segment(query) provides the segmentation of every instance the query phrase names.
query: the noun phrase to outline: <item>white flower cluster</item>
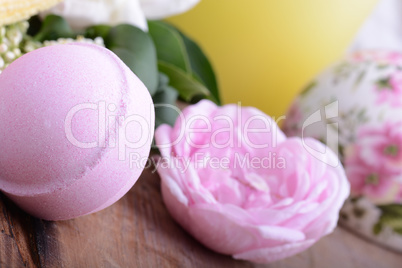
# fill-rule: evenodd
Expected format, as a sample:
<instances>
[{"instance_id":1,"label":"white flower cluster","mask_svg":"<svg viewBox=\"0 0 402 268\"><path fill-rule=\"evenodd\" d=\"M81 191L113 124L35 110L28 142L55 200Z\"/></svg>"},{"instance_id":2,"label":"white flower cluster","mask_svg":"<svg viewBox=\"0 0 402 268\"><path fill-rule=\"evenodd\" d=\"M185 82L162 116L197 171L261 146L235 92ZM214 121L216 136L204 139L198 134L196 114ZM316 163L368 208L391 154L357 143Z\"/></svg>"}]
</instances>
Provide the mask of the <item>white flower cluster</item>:
<instances>
[{"instance_id":1,"label":"white flower cluster","mask_svg":"<svg viewBox=\"0 0 402 268\"><path fill-rule=\"evenodd\" d=\"M26 20L18 23L10 25L0 27L0 73L12 62L24 54L44 46L48 46L60 44L64 44L76 42L98 44L96 45L104 46L104 41L102 37L96 37L94 40L79 36L75 39L71 38L60 38L56 40L40 42L32 40L32 38L27 35L29 24Z\"/></svg>"},{"instance_id":2,"label":"white flower cluster","mask_svg":"<svg viewBox=\"0 0 402 268\"><path fill-rule=\"evenodd\" d=\"M77 36L77 38L76 39L70 38L60 38L56 40L45 41L43 42L43 46L49 46L61 44L76 43L89 43L96 44L102 46L104 46L104 41L102 37L97 37L93 40L94 39L89 39L82 36Z\"/></svg>"},{"instance_id":3,"label":"white flower cluster","mask_svg":"<svg viewBox=\"0 0 402 268\"><path fill-rule=\"evenodd\" d=\"M7 26L0 27L0 72L6 67L14 60L22 55L21 46L23 42L24 36L29 26L28 21L23 21L18 23Z\"/></svg>"}]
</instances>

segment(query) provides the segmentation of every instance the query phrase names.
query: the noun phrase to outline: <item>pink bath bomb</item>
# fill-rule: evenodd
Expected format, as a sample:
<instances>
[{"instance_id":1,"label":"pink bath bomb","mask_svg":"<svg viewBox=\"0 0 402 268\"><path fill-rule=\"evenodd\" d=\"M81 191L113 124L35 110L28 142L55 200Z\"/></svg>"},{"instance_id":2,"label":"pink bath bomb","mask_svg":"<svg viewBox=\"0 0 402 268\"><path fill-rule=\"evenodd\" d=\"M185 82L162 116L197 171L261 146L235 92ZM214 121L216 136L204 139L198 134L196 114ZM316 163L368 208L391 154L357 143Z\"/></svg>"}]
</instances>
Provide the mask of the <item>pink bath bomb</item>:
<instances>
[{"instance_id":1,"label":"pink bath bomb","mask_svg":"<svg viewBox=\"0 0 402 268\"><path fill-rule=\"evenodd\" d=\"M144 85L118 57L106 48L89 44L72 44L45 47L26 54L7 67L0 76L0 190L28 213L40 218L50 220L64 220L96 212L114 203L132 187L142 172L145 161L149 155L154 126L154 109L151 97Z\"/></svg>"}]
</instances>

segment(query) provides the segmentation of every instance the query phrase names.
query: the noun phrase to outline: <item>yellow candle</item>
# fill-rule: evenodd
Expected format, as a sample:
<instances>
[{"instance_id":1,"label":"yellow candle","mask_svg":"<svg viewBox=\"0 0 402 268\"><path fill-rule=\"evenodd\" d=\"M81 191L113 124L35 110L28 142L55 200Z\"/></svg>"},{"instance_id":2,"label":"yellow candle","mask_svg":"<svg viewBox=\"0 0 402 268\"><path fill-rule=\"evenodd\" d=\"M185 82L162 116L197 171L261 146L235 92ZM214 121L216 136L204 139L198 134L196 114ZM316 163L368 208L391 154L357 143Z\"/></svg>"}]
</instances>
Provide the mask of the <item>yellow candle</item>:
<instances>
[{"instance_id":1,"label":"yellow candle","mask_svg":"<svg viewBox=\"0 0 402 268\"><path fill-rule=\"evenodd\" d=\"M200 4L187 13L169 19L170 22L176 25L199 43L212 61L218 76L223 103L231 103L241 101L243 105L252 105L276 117L283 115L293 98L310 79L328 64L342 56L359 28L378 0L247 0L201 0Z\"/></svg>"}]
</instances>

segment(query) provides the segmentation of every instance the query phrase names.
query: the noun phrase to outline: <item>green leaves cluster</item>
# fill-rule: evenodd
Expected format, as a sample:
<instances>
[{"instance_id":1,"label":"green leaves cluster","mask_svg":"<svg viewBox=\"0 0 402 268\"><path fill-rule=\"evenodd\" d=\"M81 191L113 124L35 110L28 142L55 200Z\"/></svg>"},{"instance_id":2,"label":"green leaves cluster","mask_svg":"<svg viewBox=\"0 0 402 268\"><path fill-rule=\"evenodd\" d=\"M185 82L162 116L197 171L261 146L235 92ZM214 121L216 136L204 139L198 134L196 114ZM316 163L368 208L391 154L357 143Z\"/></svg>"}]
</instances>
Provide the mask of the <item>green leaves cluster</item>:
<instances>
[{"instance_id":1,"label":"green leaves cluster","mask_svg":"<svg viewBox=\"0 0 402 268\"><path fill-rule=\"evenodd\" d=\"M373 228L373 232L378 235L382 230L384 226L388 226L392 228L395 232L402 235L402 205L400 204L389 204L391 205L386 205L378 206L382 213L378 222Z\"/></svg>"},{"instance_id":2,"label":"green leaves cluster","mask_svg":"<svg viewBox=\"0 0 402 268\"><path fill-rule=\"evenodd\" d=\"M190 103L206 98L220 104L219 90L212 66L200 47L193 41L173 26L161 21L149 21L149 32L145 32L138 28L127 24L123 24L113 27L106 25L98 25L87 28L85 32L79 33L73 32L65 20L61 16L49 15L40 23L36 18L32 19L30 33L34 36L34 40L42 42L46 40L55 40L59 38L74 38L78 35L83 35L87 38L93 39L99 36L104 39L105 46L116 54L141 80L145 84L153 98L155 104L156 120L156 126L165 123L173 125L178 115L178 110L170 108L175 107L178 99Z\"/></svg>"},{"instance_id":3,"label":"green leaves cluster","mask_svg":"<svg viewBox=\"0 0 402 268\"><path fill-rule=\"evenodd\" d=\"M159 21L149 21L149 32L155 44L157 51L158 62L159 70L169 76L171 85L177 89L181 97L184 101L191 102L197 95L209 98L217 103L220 103L218 89L216 79L210 63L198 45L174 27L166 23Z\"/></svg>"}]
</instances>

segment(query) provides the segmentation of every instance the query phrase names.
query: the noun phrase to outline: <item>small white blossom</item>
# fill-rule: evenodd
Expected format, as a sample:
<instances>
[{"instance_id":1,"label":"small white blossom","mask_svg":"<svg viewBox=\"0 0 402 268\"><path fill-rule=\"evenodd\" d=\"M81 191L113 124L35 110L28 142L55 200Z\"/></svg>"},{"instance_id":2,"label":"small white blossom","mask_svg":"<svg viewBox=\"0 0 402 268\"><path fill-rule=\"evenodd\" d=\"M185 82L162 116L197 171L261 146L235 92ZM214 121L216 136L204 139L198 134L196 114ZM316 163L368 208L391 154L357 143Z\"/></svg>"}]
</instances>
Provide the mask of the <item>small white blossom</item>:
<instances>
[{"instance_id":1,"label":"small white blossom","mask_svg":"<svg viewBox=\"0 0 402 268\"><path fill-rule=\"evenodd\" d=\"M104 41L102 37L96 37L94 40L95 44L102 46L104 46Z\"/></svg>"},{"instance_id":2,"label":"small white blossom","mask_svg":"<svg viewBox=\"0 0 402 268\"><path fill-rule=\"evenodd\" d=\"M4 55L4 59L8 62L9 62L13 61L16 57L16 55L11 51L7 51Z\"/></svg>"},{"instance_id":3,"label":"small white blossom","mask_svg":"<svg viewBox=\"0 0 402 268\"><path fill-rule=\"evenodd\" d=\"M29 43L24 46L24 51L26 52L30 52L36 49L36 47L32 44Z\"/></svg>"},{"instance_id":4,"label":"small white blossom","mask_svg":"<svg viewBox=\"0 0 402 268\"><path fill-rule=\"evenodd\" d=\"M20 55L22 54L20 49L18 48L14 48L12 52L16 55L16 57L22 56Z\"/></svg>"},{"instance_id":5,"label":"small white blossom","mask_svg":"<svg viewBox=\"0 0 402 268\"><path fill-rule=\"evenodd\" d=\"M2 43L1 45L0 43L0 54L1 54L5 53L8 49L8 46L6 44Z\"/></svg>"},{"instance_id":6,"label":"small white blossom","mask_svg":"<svg viewBox=\"0 0 402 268\"><path fill-rule=\"evenodd\" d=\"M22 55L44 46L49 46L63 44L67 44L75 42L82 43L89 43L104 46L104 41L102 37L98 37L93 40L86 38L83 36L79 36L75 39L71 38L60 38L56 40L52 40L41 42L31 40L26 34L29 24L26 20L15 24L6 26L0 27L0 71L4 70L9 64Z\"/></svg>"},{"instance_id":7,"label":"small white blossom","mask_svg":"<svg viewBox=\"0 0 402 268\"><path fill-rule=\"evenodd\" d=\"M13 46L18 46L20 42L21 42L23 38L23 34L20 32L18 28L15 27L8 31L6 35L7 37L10 41Z\"/></svg>"},{"instance_id":8,"label":"small white blossom","mask_svg":"<svg viewBox=\"0 0 402 268\"><path fill-rule=\"evenodd\" d=\"M49 46L62 44L77 43L87 43L96 44L102 46L104 46L104 42L102 37L98 37L94 39L96 40L89 39L82 36L77 36L77 38L76 39L68 38L60 38L56 40L46 41L43 42L44 46Z\"/></svg>"},{"instance_id":9,"label":"small white blossom","mask_svg":"<svg viewBox=\"0 0 402 268\"><path fill-rule=\"evenodd\" d=\"M0 28L0 38L4 37L6 32L6 30L4 26L3 26L1 27Z\"/></svg>"},{"instance_id":10,"label":"small white blossom","mask_svg":"<svg viewBox=\"0 0 402 268\"><path fill-rule=\"evenodd\" d=\"M20 29L22 32L26 32L28 30L29 26L29 25L28 21L22 21L20 24Z\"/></svg>"},{"instance_id":11,"label":"small white blossom","mask_svg":"<svg viewBox=\"0 0 402 268\"><path fill-rule=\"evenodd\" d=\"M2 38L2 43L8 46L11 46L11 44L8 38L7 37L3 37L5 38Z\"/></svg>"}]
</instances>

